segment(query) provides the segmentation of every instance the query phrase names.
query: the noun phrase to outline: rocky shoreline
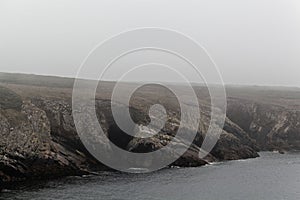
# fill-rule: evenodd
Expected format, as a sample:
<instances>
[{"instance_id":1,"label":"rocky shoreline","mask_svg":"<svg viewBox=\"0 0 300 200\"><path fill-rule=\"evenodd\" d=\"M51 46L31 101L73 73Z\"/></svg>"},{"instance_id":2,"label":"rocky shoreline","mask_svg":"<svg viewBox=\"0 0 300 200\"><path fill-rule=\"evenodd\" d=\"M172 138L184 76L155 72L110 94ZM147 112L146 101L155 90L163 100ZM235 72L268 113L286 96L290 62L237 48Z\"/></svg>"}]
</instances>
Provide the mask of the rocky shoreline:
<instances>
[{"instance_id":1,"label":"rocky shoreline","mask_svg":"<svg viewBox=\"0 0 300 200\"><path fill-rule=\"evenodd\" d=\"M8 184L27 180L46 179L72 175L80 175L87 174L102 170L111 170L91 156L82 144L77 134L72 116L71 95L73 79L69 79L48 77L6 74L0 74L0 132L1 136L0 143L0 181L2 188ZM172 166L189 167L201 166L211 162L252 158L257 157L260 150L275 150L284 151L300 149L300 91L294 91L296 97L285 102L276 102L273 98L266 95L262 98L260 90L248 92L246 87L239 93L240 88L230 88L229 91L227 116L221 137L214 148L206 158L200 159L198 154L210 120L209 107L206 102L201 101L201 122L196 138L185 154L172 164ZM157 102L152 97L153 92L169 97L159 102L167 107L169 120L163 129L157 136L145 139L139 139L126 136L115 124L110 109L110 97L113 83L105 83L104 89L100 90L96 99L96 107L98 118L108 138L119 147L132 152L150 152L160 148L170 141L176 133L176 128L179 124L179 119L176 109L176 100L160 88L150 87L141 92L142 95L137 94L137 99L133 101L131 107L133 119L139 124L146 124L149 120L147 106ZM200 96L205 96L205 91L200 86L195 89ZM178 145L186 145L184 140L177 140ZM251 98L244 95L245 91L251 94ZM282 95L284 100L286 95Z\"/></svg>"}]
</instances>

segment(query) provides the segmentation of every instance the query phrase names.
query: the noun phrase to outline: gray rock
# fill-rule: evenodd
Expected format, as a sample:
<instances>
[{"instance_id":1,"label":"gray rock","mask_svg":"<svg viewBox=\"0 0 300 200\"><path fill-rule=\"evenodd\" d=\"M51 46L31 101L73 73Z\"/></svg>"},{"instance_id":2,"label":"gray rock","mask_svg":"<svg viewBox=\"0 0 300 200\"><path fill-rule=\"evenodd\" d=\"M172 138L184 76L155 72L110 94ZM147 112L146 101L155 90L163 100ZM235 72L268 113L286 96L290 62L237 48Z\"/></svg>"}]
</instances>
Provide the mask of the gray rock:
<instances>
[{"instance_id":1,"label":"gray rock","mask_svg":"<svg viewBox=\"0 0 300 200\"><path fill-rule=\"evenodd\" d=\"M34 76L27 77L23 75L2 75L0 80L0 180L2 185L16 181L45 178L53 178L62 176L87 174L100 170L110 170L90 155L81 142L78 135L73 121L71 103L72 79ZM206 158L200 159L198 154L210 122L210 112L208 95L206 90L199 87L195 87L196 92L199 96L201 115L201 122L195 139L189 147L184 139L177 139L175 144L189 149L171 165L183 167L200 166L214 161L240 159L257 157L258 150L285 150L300 149L300 118L299 109L290 109L297 107L297 103L287 107L282 106L282 102L276 104L268 97L264 97L264 100L258 100L262 94L256 91L248 90L251 95L244 95L239 89L237 94L234 90L229 90L227 117L220 138L214 148ZM139 125L147 125L150 119L148 115L149 105L159 103L165 106L168 117L167 122L161 131L153 137L143 138L128 136L117 127L113 119L110 108L110 100L113 83L103 83L96 96L96 108L99 121L108 138L122 149L134 152L149 152L154 151L166 145L176 134L180 121L180 113L176 99L170 92L152 86L146 87L144 91L137 91L136 96L131 103L130 109L133 120ZM105 149L111 147L105 143L104 138L96 138L98 144L106 145ZM192 131L187 127L186 132ZM296 99L299 103L300 95Z\"/></svg>"}]
</instances>

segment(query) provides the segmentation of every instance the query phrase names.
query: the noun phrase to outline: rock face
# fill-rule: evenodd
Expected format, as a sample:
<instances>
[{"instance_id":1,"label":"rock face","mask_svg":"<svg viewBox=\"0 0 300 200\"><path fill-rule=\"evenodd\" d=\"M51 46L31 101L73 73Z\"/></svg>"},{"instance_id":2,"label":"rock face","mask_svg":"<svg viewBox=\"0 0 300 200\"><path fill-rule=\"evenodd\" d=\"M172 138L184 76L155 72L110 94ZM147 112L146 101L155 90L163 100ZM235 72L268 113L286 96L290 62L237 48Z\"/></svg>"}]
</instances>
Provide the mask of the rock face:
<instances>
[{"instance_id":1,"label":"rock face","mask_svg":"<svg viewBox=\"0 0 300 200\"><path fill-rule=\"evenodd\" d=\"M228 109L228 117L232 120L248 133L250 137L254 139L261 150L300 150L300 111L293 109L288 109L283 106L279 106L259 103L255 101L247 100L236 99L229 102Z\"/></svg>"},{"instance_id":2,"label":"rock face","mask_svg":"<svg viewBox=\"0 0 300 200\"><path fill-rule=\"evenodd\" d=\"M28 78L24 75L1 75L0 80L0 180L2 185L16 181L74 175L86 174L100 170L110 170L90 155L81 142L76 131L72 115L71 97L72 87L72 79L53 78L36 76ZM200 159L198 154L210 121L210 110L206 103L201 103L201 122L193 144L188 146L188 150L176 161L172 165L184 167L203 165L213 161L253 158L258 156L257 151L263 150L286 149L284 150L299 149L299 111L263 103L253 100L248 102L242 98L237 98L232 93L228 100L228 117L225 122L221 136L214 148L206 158ZM159 149L167 144L175 137L180 121L176 98L167 92L151 86L143 91L137 93L130 106L132 118L136 123L146 125L149 121L148 111L149 106L158 103L163 104L166 108L168 116L168 121L158 134L148 138L139 138L130 136L124 133L114 122L110 108L112 83L105 83L104 89L99 91L96 100L96 110L99 121L108 138L117 146L131 152L150 152ZM186 141L180 138L175 141L179 146L187 147ZM136 134L143 134L143 130L139 130ZM156 101L159 94L162 99ZM186 133L190 131L187 126ZM13 82L12 78L18 81Z\"/></svg>"},{"instance_id":3,"label":"rock face","mask_svg":"<svg viewBox=\"0 0 300 200\"><path fill-rule=\"evenodd\" d=\"M255 140L260 150L269 150L273 151L275 150L281 152L292 150L300 150L300 88L272 87L232 87L227 89L228 98L227 115L230 119L244 130L251 138Z\"/></svg>"},{"instance_id":4,"label":"rock face","mask_svg":"<svg viewBox=\"0 0 300 200\"><path fill-rule=\"evenodd\" d=\"M98 163L88 155L81 146L76 144L80 142L75 135L68 135L71 131L69 126L70 121L69 116L65 116L65 110L59 108L60 104L56 104L59 110L53 109L53 116L49 117L48 109L43 110L29 100L25 100L19 108L6 108L0 110L0 129L1 133L0 148L0 177L3 182L9 182L29 179L55 177L76 174L82 174L86 173L90 170L89 166ZM64 137L57 139L57 134L61 134L57 129L57 125L62 126L61 131L65 131Z\"/></svg>"}]
</instances>

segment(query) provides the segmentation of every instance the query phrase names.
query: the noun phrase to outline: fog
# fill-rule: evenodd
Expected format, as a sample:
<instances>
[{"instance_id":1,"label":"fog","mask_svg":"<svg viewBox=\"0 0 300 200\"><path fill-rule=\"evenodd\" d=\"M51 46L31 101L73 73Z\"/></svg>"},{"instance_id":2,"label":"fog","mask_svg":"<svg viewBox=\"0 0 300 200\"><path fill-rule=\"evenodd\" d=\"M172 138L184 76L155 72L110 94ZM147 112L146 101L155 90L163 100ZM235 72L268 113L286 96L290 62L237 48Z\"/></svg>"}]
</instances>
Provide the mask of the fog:
<instances>
[{"instance_id":1,"label":"fog","mask_svg":"<svg viewBox=\"0 0 300 200\"><path fill-rule=\"evenodd\" d=\"M124 31L141 27L158 27L176 30L193 38L207 50L219 68L225 83L230 84L265 85L300 86L300 0L253 0L249 1L237 0L181 1L171 0L103 0L99 1L77 0L0 0L0 72L17 72L74 77L80 65L92 49L101 42L112 36ZM159 74L156 76L165 76L165 74Z\"/></svg>"}]
</instances>

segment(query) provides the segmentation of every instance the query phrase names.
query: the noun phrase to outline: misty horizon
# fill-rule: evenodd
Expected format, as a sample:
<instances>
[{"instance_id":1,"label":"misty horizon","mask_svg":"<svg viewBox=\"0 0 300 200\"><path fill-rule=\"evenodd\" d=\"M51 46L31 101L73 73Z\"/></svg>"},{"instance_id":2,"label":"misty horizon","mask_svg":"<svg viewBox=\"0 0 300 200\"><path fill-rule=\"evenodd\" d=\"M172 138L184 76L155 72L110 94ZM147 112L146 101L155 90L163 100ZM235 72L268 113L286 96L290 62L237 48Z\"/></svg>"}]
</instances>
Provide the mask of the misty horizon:
<instances>
[{"instance_id":1,"label":"misty horizon","mask_svg":"<svg viewBox=\"0 0 300 200\"><path fill-rule=\"evenodd\" d=\"M267 85L257 84L242 84L228 83L224 83L224 86L229 87L257 87L284 88L288 88L300 90L300 86L288 85L271 85L265 84ZM13 72L8 72L0 71L0 79L3 74L18 75L38 76L51 77L60 78L75 79L76 77L56 75L48 74L37 74L33 73ZM107 82L116 82L116 80L112 80L106 79L102 80L98 80L86 78L79 78L80 80L93 81L97 81L102 82L100 81ZM165 81L160 83L163 83L170 84L187 85L187 83L181 82L171 82L170 82ZM195 86L199 85L200 86L206 86L205 83L201 82L190 82L191 85ZM150 82L136 81L122 81L120 82L127 83L148 83ZM218 86L220 84L216 84L212 83L209 85L213 86L214 85Z\"/></svg>"},{"instance_id":2,"label":"misty horizon","mask_svg":"<svg viewBox=\"0 0 300 200\"><path fill-rule=\"evenodd\" d=\"M62 1L58 6L56 2L50 1L46 4L40 2L29 0L25 2L21 1L5 1L0 2L0 21L2 25L0 36L0 53L1 57L0 61L1 71L68 77L74 77L83 61L94 47L112 36L128 30L144 27L160 27L178 31L191 37L204 47L218 66L225 84L242 85L285 86L300 87L299 71L300 61L298 54L300 47L300 28L299 1L295 0L285 1L275 1L267 0L261 1L241 2L237 0L230 0L225 2L215 1L191 1L187 3L176 1L139 1L133 0L126 2L116 0L96 2L89 4L84 1Z\"/></svg>"}]
</instances>

